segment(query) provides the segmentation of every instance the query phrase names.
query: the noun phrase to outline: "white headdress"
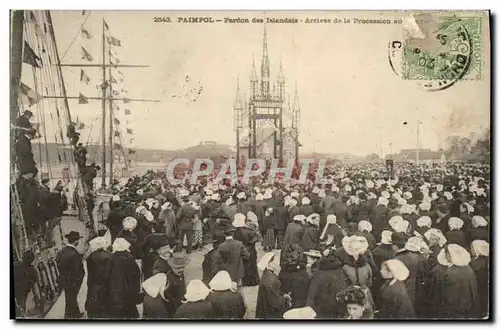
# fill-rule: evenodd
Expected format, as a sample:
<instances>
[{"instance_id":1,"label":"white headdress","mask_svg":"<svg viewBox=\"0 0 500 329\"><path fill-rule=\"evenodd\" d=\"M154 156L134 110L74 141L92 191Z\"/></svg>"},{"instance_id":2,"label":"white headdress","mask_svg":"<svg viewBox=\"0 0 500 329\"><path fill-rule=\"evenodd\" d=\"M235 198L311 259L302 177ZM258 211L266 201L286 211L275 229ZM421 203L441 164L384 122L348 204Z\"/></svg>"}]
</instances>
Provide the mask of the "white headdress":
<instances>
[{"instance_id":1,"label":"white headdress","mask_svg":"<svg viewBox=\"0 0 500 329\"><path fill-rule=\"evenodd\" d=\"M363 220L358 223L358 227L360 231L364 231L371 232L372 230L372 224L369 222L365 220Z\"/></svg>"},{"instance_id":2,"label":"white headdress","mask_svg":"<svg viewBox=\"0 0 500 329\"><path fill-rule=\"evenodd\" d=\"M385 263L387 267L395 279L399 281L405 281L409 276L409 271L408 269L404 263L397 259L390 259L385 262Z\"/></svg>"},{"instance_id":3,"label":"white headdress","mask_svg":"<svg viewBox=\"0 0 500 329\"><path fill-rule=\"evenodd\" d=\"M196 279L190 281L186 288L186 293L184 296L187 302L195 302L203 300L205 300L210 293L210 291L206 285L200 280Z\"/></svg>"},{"instance_id":4,"label":"white headdress","mask_svg":"<svg viewBox=\"0 0 500 329\"><path fill-rule=\"evenodd\" d=\"M484 256L488 257L489 255L489 244L487 241L483 240L474 240L471 245L471 249L476 258L480 256Z\"/></svg>"},{"instance_id":5,"label":"white headdress","mask_svg":"<svg viewBox=\"0 0 500 329\"><path fill-rule=\"evenodd\" d=\"M451 230L455 229L457 230L461 229L464 223L463 220L457 217L450 217L448 221L448 225L450 229Z\"/></svg>"},{"instance_id":6,"label":"white headdress","mask_svg":"<svg viewBox=\"0 0 500 329\"><path fill-rule=\"evenodd\" d=\"M129 249L131 245L128 241L123 238L116 238L112 246L113 252L129 251Z\"/></svg>"}]
</instances>

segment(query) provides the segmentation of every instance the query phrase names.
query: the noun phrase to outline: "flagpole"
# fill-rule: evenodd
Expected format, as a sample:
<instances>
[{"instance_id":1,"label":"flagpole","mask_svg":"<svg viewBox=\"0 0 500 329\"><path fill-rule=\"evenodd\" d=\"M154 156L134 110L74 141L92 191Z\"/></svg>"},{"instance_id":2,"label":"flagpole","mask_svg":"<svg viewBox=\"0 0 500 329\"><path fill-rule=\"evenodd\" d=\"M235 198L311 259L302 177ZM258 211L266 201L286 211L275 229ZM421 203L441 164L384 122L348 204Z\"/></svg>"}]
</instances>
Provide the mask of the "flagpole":
<instances>
[{"instance_id":1,"label":"flagpole","mask_svg":"<svg viewBox=\"0 0 500 329\"><path fill-rule=\"evenodd\" d=\"M109 132L109 136L110 158L110 163L109 182L109 186L112 187L113 183L113 170L114 152L113 137L114 133L113 128L113 103L111 99L109 102L109 121L110 127ZM109 82L110 80L109 87L109 94L113 96L112 79L112 72L110 67L109 70Z\"/></svg>"},{"instance_id":2,"label":"flagpole","mask_svg":"<svg viewBox=\"0 0 500 329\"><path fill-rule=\"evenodd\" d=\"M102 37L102 46L103 50L102 69L103 78L102 87L102 139L103 155L102 178L102 184L101 188L104 192L106 185L106 135L105 130L106 132L106 88L106 76L105 53L105 22L103 18Z\"/></svg>"}]
</instances>

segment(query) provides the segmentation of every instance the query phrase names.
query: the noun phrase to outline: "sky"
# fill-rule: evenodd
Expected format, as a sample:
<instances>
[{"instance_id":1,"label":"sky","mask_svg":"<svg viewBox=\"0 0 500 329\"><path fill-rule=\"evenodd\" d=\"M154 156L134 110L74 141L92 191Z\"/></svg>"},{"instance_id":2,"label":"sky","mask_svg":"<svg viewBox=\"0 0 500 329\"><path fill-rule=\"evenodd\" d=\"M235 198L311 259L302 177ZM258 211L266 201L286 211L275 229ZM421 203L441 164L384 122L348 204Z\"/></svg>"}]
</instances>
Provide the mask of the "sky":
<instances>
[{"instance_id":1,"label":"sky","mask_svg":"<svg viewBox=\"0 0 500 329\"><path fill-rule=\"evenodd\" d=\"M369 24L267 24L271 80L275 82L281 60L288 92L293 97L293 86L297 85L301 109L300 138L303 152L348 153L362 155L378 153L388 154L390 142L393 151L416 147L416 124L420 119L419 147L436 149L443 145L446 136L454 134L468 135L472 132L478 133L490 126L489 81L489 36L485 33L483 80L460 82L448 89L437 92L424 91L412 81L404 81L393 73L388 61L388 42L401 36L401 25ZM127 89L129 98L159 99L159 103L133 103L120 105L121 111L116 115L134 131L134 139L129 146L159 149L180 149L207 141L234 145L233 110L237 77L243 92L247 92L253 57L259 74L264 24L187 24L154 22L154 16L169 17L175 21L178 16L211 16L215 19L227 17L252 17L343 18L380 18L376 12L202 12L114 11L92 11L87 19L80 11L52 11L53 24L62 63L81 63L81 45L90 51L96 64L102 60L101 36L103 17L109 26L109 34L121 40L123 46L113 48L122 64L150 64L150 68L123 68L124 78L123 88ZM68 95L100 96L96 87L102 74L99 68L85 69L92 81L87 87L80 82L80 68L63 68ZM90 127L102 110L100 100L81 105L75 100L70 100L70 112ZM203 89L195 103L183 96L185 88L199 90ZM91 134L89 129L82 131L83 139L98 140L99 130L94 125ZM83 39L79 34L81 24L94 36L89 40ZM387 12L384 16L391 19L406 17L407 13ZM131 109L132 116L123 117L124 108ZM488 30L487 19L483 27Z\"/></svg>"}]
</instances>

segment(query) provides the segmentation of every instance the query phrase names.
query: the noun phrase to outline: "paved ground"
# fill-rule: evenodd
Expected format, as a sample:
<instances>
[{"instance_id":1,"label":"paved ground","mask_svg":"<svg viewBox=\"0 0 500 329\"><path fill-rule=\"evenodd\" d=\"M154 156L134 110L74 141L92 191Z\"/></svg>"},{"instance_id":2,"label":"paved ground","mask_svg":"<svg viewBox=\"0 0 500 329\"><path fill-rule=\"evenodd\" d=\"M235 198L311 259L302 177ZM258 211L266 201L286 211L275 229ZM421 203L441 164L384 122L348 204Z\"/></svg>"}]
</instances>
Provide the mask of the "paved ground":
<instances>
[{"instance_id":1,"label":"paved ground","mask_svg":"<svg viewBox=\"0 0 500 329\"><path fill-rule=\"evenodd\" d=\"M202 279L202 273L201 266L203 259L203 255L199 252L195 251L190 256L190 261L185 270L185 277L187 284L190 280L197 279ZM250 319L255 318L255 312L257 296L258 286L252 287L244 287L242 291L247 307L247 313L244 318ZM64 309L65 305L64 296L64 292L63 292L45 318L48 319L64 319ZM84 306L87 292L86 277L79 293L78 300L81 310L84 311ZM259 243L257 246L258 258L259 260L264 253ZM139 314L142 315L142 305L138 305ZM73 223L74 226L77 223Z\"/></svg>"}]
</instances>

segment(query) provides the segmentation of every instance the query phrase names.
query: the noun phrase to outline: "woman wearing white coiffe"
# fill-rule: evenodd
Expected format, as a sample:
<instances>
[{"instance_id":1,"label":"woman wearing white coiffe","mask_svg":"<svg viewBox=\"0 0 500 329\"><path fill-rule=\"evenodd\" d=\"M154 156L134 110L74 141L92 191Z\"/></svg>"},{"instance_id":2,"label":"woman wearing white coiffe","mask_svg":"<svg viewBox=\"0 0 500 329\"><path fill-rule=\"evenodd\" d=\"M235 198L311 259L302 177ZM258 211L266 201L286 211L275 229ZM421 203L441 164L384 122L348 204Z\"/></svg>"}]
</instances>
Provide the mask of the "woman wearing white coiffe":
<instances>
[{"instance_id":1,"label":"woman wearing white coiffe","mask_svg":"<svg viewBox=\"0 0 500 329\"><path fill-rule=\"evenodd\" d=\"M487 220L482 216L477 215L472 217L471 222L471 226L467 230L467 243L470 244L475 240L482 240L490 242L490 229L488 224L488 220Z\"/></svg>"},{"instance_id":2,"label":"woman wearing white coiffe","mask_svg":"<svg viewBox=\"0 0 500 329\"><path fill-rule=\"evenodd\" d=\"M173 318L180 319L213 319L215 314L211 303L206 300L210 292L210 291L202 281L197 279L190 281L186 289L186 293L184 296L185 300L181 306L177 310Z\"/></svg>"},{"instance_id":3,"label":"woman wearing white coiffe","mask_svg":"<svg viewBox=\"0 0 500 329\"><path fill-rule=\"evenodd\" d=\"M369 259L365 254L368 250L369 246L365 236L353 235L352 236L343 238L342 243L342 248L338 250L338 254L344 264L343 267L351 285L354 285L362 287L367 297L367 301L373 309L374 303L370 289L372 285L373 275L372 268L369 263Z\"/></svg>"},{"instance_id":4,"label":"woman wearing white coiffe","mask_svg":"<svg viewBox=\"0 0 500 329\"><path fill-rule=\"evenodd\" d=\"M122 238L117 238L113 244L113 255L111 271L111 277L109 285L110 301L110 312L111 318L120 319L125 319L138 318L139 316L136 305L142 303L142 296L140 293L140 270L133 256L130 252L130 243L126 240Z\"/></svg>"},{"instance_id":5,"label":"woman wearing white coiffe","mask_svg":"<svg viewBox=\"0 0 500 329\"><path fill-rule=\"evenodd\" d=\"M479 307L478 306L479 317L483 318L488 315L488 311L490 290L490 280L489 261L490 263L489 254L489 243L483 240L474 240L471 245L471 251L472 259L470 265L474 272L476 276L478 293Z\"/></svg>"},{"instance_id":6,"label":"woman wearing white coiffe","mask_svg":"<svg viewBox=\"0 0 500 329\"><path fill-rule=\"evenodd\" d=\"M246 312L246 306L243 297L237 290L236 283L232 281L228 271L219 271L212 279L209 284L209 286L212 291L206 299L211 303L214 310L214 318L219 319L243 319Z\"/></svg>"},{"instance_id":7,"label":"woman wearing white coiffe","mask_svg":"<svg viewBox=\"0 0 500 329\"><path fill-rule=\"evenodd\" d=\"M433 271L433 280L431 286L432 291L430 305L436 312L435 316L438 318L452 319L467 318L477 318L478 314L478 299L476 278L474 272L469 265L471 260L469 252L464 248L455 244L449 244L444 247L438 256L438 261L441 265L437 273Z\"/></svg>"},{"instance_id":8,"label":"woman wearing white coiffe","mask_svg":"<svg viewBox=\"0 0 500 329\"><path fill-rule=\"evenodd\" d=\"M274 253L272 252L268 252L263 256L258 265L259 268L262 272L258 292L256 308L256 319L280 319L285 312L291 307L291 298L287 295L281 295L280 290L281 284L277 275L279 265Z\"/></svg>"},{"instance_id":9,"label":"woman wearing white coiffe","mask_svg":"<svg viewBox=\"0 0 500 329\"><path fill-rule=\"evenodd\" d=\"M242 278L242 286L254 286L259 284L259 277L257 267L257 253L255 245L258 241L258 237L254 230L249 228L246 223L246 215L239 213L237 213L233 222L233 225L236 229L234 233L234 239L240 241L245 247L249 254L249 259L243 259L244 274Z\"/></svg>"},{"instance_id":10,"label":"woman wearing white coiffe","mask_svg":"<svg viewBox=\"0 0 500 329\"><path fill-rule=\"evenodd\" d=\"M143 312L142 319L164 319L169 318L167 310L167 306L168 302L165 296L165 290L168 284L167 277L165 273L157 273L142 283L142 287L145 293L143 303Z\"/></svg>"},{"instance_id":11,"label":"woman wearing white coiffe","mask_svg":"<svg viewBox=\"0 0 500 329\"><path fill-rule=\"evenodd\" d=\"M389 319L393 320L398 319L410 319L415 317L413 305L408 295L404 282L410 274L408 269L404 264L404 263L396 259L390 259L383 263L380 272L382 277L385 281L380 292L380 300L379 311L376 317L382 319Z\"/></svg>"},{"instance_id":12,"label":"woman wearing white coiffe","mask_svg":"<svg viewBox=\"0 0 500 329\"><path fill-rule=\"evenodd\" d=\"M448 244L457 244L465 248L468 248L468 245L466 243L466 238L465 233L463 230L464 223L463 220L457 217L451 217L448 221L449 231L445 233L445 236L448 242Z\"/></svg>"}]
</instances>

